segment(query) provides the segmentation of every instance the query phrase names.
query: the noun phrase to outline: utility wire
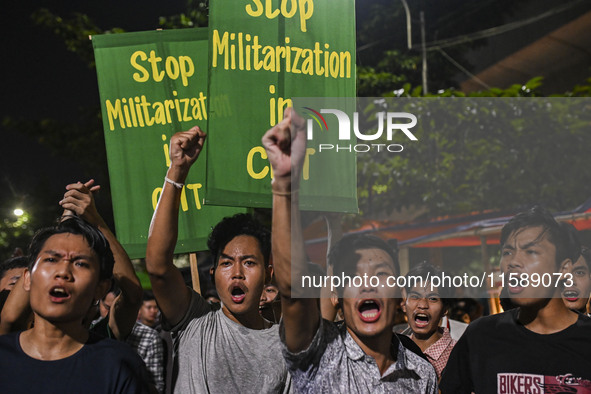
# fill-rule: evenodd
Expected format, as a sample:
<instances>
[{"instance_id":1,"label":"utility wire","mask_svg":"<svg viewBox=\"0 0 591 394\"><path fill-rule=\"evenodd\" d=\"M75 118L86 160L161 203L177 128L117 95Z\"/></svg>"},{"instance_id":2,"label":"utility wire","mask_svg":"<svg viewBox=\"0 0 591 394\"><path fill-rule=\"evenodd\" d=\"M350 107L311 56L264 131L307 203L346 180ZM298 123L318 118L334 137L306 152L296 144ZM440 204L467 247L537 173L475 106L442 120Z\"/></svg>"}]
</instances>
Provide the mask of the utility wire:
<instances>
[{"instance_id":1,"label":"utility wire","mask_svg":"<svg viewBox=\"0 0 591 394\"><path fill-rule=\"evenodd\" d=\"M437 48L438 53L439 52L449 61L461 71L467 75L480 85L489 90L491 89L491 87L475 75L471 73L465 68L460 64L448 55L443 49L439 48Z\"/></svg>"},{"instance_id":2,"label":"utility wire","mask_svg":"<svg viewBox=\"0 0 591 394\"><path fill-rule=\"evenodd\" d=\"M426 44L426 51L432 51L456 45L501 34L527 25L565 11L588 0L575 0L564 5L555 8L534 17L519 21L487 29L466 35L430 42ZM366 44L357 48L357 53L379 44L387 40L387 37L379 40ZM416 45L413 49L419 49Z\"/></svg>"},{"instance_id":3,"label":"utility wire","mask_svg":"<svg viewBox=\"0 0 591 394\"><path fill-rule=\"evenodd\" d=\"M527 25L565 11L586 0L576 0L569 3L555 8L539 15L521 21L513 22L508 24L487 29L468 35L460 36L448 39L435 41L426 44L428 51L431 51L468 42L501 34Z\"/></svg>"}]
</instances>

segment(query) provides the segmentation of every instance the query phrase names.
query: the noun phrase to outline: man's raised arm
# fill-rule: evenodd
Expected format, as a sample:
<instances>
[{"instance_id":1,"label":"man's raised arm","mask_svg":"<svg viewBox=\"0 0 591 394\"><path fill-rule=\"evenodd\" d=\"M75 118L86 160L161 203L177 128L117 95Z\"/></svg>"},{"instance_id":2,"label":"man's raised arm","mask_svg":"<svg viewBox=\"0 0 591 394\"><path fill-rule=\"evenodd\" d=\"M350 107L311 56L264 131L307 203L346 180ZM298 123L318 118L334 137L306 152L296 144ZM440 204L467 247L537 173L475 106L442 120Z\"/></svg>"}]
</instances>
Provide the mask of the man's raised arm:
<instances>
[{"instance_id":1,"label":"man's raised arm","mask_svg":"<svg viewBox=\"0 0 591 394\"><path fill-rule=\"evenodd\" d=\"M160 309L169 324L174 325L180 322L189 306L191 295L190 290L186 287L181 272L173 265L173 255L178 233L178 219L180 200L183 185L190 169L202 150L206 135L199 127L195 126L188 131L176 133L170 140L170 153L171 165L167 172L165 183L150 226L146 254L146 267L149 274L154 294Z\"/></svg>"},{"instance_id":2,"label":"man's raised arm","mask_svg":"<svg viewBox=\"0 0 591 394\"><path fill-rule=\"evenodd\" d=\"M120 340L124 340L131 332L135 323L138 311L142 304L142 298L143 292L140 281L135 272L129 257L124 249L98 212L95 205L93 193L100 189L100 185L94 185L94 179L82 184L81 182L70 184L66 186L67 191L59 204L65 209L64 217L68 216L69 210L98 228L108 241L114 257L113 277L121 291L112 304L109 315L109 326L115 337Z\"/></svg>"},{"instance_id":3,"label":"man's raised arm","mask_svg":"<svg viewBox=\"0 0 591 394\"><path fill-rule=\"evenodd\" d=\"M272 182L273 202L272 239L273 267L281 297L286 346L290 352L297 352L306 349L312 341L320 323L318 300L311 298L293 298L291 275L302 275L307 273L307 263L305 255L298 204L299 175L300 175L306 148L303 120L296 115L290 107L285 112L283 120L267 132L263 138L263 143L273 170L274 177Z\"/></svg>"}]
</instances>

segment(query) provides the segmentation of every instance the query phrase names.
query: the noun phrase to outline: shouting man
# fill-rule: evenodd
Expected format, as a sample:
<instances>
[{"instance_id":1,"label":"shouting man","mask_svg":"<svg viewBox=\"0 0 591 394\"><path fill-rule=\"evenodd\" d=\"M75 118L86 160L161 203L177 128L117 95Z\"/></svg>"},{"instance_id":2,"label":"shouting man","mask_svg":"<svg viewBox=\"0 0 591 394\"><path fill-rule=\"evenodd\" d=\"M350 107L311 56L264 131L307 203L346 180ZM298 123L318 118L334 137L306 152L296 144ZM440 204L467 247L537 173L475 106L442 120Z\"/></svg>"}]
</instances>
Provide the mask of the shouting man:
<instances>
[{"instance_id":1,"label":"shouting man","mask_svg":"<svg viewBox=\"0 0 591 394\"><path fill-rule=\"evenodd\" d=\"M207 243L214 258L213 277L222 304L210 304L200 295L185 285L181 272L173 265L173 254L177 238L179 206L184 181L202 149L206 136L197 126L188 131L176 133L171 139L170 148L171 164L166 176L164 186L151 224L146 255L146 264L154 293L162 314L164 328L172 332L175 362L174 393L229 393L233 392L274 393L288 391L290 383L280 349L278 326L271 327L259 314L259 303L265 282L270 278L269 260L270 252L270 236L268 231L246 214L241 214L222 220L213 230Z\"/></svg>"},{"instance_id":2,"label":"shouting man","mask_svg":"<svg viewBox=\"0 0 591 394\"><path fill-rule=\"evenodd\" d=\"M273 202L273 250L274 268L282 304L283 319L281 328L284 353L296 392L314 393L319 392L405 392L436 393L437 379L434 369L425 359L408 349L412 341L397 336L392 331L397 307L397 290L385 285L386 277L400 275L396 256L387 243L373 236L345 236L330 250L329 259L335 275L362 276L366 274L380 279L377 287L356 287L349 284L339 289L335 302L343 312L345 322L339 325L321 318L318 298L304 298L292 288L292 275L309 275L309 269L305 257L298 205L298 187L305 149L305 133L302 126L302 119L296 117L289 107L283 120L264 135L263 142L273 169L274 177L272 182Z\"/></svg>"}]
</instances>

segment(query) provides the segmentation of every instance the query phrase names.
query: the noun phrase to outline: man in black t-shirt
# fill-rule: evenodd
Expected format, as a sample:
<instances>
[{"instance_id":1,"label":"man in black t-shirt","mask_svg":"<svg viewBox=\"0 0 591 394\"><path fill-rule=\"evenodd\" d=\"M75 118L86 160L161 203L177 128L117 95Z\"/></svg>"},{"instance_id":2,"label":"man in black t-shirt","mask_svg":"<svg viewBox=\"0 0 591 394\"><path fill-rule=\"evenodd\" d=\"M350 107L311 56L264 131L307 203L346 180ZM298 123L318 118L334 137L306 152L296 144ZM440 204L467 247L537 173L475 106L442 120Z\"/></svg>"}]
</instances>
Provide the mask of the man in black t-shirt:
<instances>
[{"instance_id":1,"label":"man in black t-shirt","mask_svg":"<svg viewBox=\"0 0 591 394\"><path fill-rule=\"evenodd\" d=\"M23 289L30 293L30 305L34 315L34 327L28 330L0 336L0 391L10 393L143 393L147 393L145 367L137 354L125 344L113 340L96 338L84 327L83 322L91 305L104 296L110 285L114 261L108 241L98 229L76 217L70 217L53 227L40 230L32 240L29 251L30 265L24 273Z\"/></svg>"},{"instance_id":2,"label":"man in black t-shirt","mask_svg":"<svg viewBox=\"0 0 591 394\"><path fill-rule=\"evenodd\" d=\"M568 275L557 281L560 273L569 272L569 268L578 257L580 246L571 241L564 230L547 211L539 207L534 207L528 211L518 214L503 227L501 235L501 266L508 296L515 308L503 313L478 319L469 326L452 351L440 383L441 393L500 393L504 394L531 393L591 393L591 319L571 311L565 306L561 298L562 287L573 279Z\"/></svg>"}]
</instances>

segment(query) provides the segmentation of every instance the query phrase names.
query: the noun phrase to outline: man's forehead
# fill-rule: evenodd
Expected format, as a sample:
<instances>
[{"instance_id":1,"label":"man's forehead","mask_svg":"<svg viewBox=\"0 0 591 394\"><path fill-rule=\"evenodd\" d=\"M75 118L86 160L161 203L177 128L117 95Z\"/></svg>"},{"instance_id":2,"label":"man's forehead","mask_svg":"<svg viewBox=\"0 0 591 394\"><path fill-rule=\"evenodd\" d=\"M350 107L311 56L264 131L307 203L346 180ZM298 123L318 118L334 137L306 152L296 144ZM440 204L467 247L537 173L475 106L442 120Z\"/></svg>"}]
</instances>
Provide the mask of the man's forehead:
<instances>
[{"instance_id":1,"label":"man's forehead","mask_svg":"<svg viewBox=\"0 0 591 394\"><path fill-rule=\"evenodd\" d=\"M545 241L549 241L548 236L546 229L541 226L532 226L528 227L524 227L517 229L510 233L504 245L512 245L517 242L518 246L523 246L523 244L536 244L541 243Z\"/></svg>"},{"instance_id":2,"label":"man's forehead","mask_svg":"<svg viewBox=\"0 0 591 394\"><path fill-rule=\"evenodd\" d=\"M259 240L255 237L250 235L242 234L234 237L223 247L222 252L223 255L262 255L261 246Z\"/></svg>"},{"instance_id":3,"label":"man's forehead","mask_svg":"<svg viewBox=\"0 0 591 394\"><path fill-rule=\"evenodd\" d=\"M88 242L84 236L80 234L64 233L58 233L60 234L55 234L46 239L41 249L40 253L48 253L53 254L67 252L78 252L96 255L94 251L90 246Z\"/></svg>"},{"instance_id":4,"label":"man's forehead","mask_svg":"<svg viewBox=\"0 0 591 394\"><path fill-rule=\"evenodd\" d=\"M584 257L584 256L581 255L573 265L573 268L578 268L578 269L582 268L589 269L589 267Z\"/></svg>"},{"instance_id":5,"label":"man's forehead","mask_svg":"<svg viewBox=\"0 0 591 394\"><path fill-rule=\"evenodd\" d=\"M355 251L356 256L357 254L358 259L357 261L358 265L365 264L374 267L381 266L385 266L393 268L394 264L391 256L385 251L381 249L375 248L370 249L360 249Z\"/></svg>"},{"instance_id":6,"label":"man's forehead","mask_svg":"<svg viewBox=\"0 0 591 394\"><path fill-rule=\"evenodd\" d=\"M422 281L424 282L419 282L408 291L410 293L416 293L420 295L439 295L439 288L434 286L432 288L430 280L429 282Z\"/></svg>"}]
</instances>

